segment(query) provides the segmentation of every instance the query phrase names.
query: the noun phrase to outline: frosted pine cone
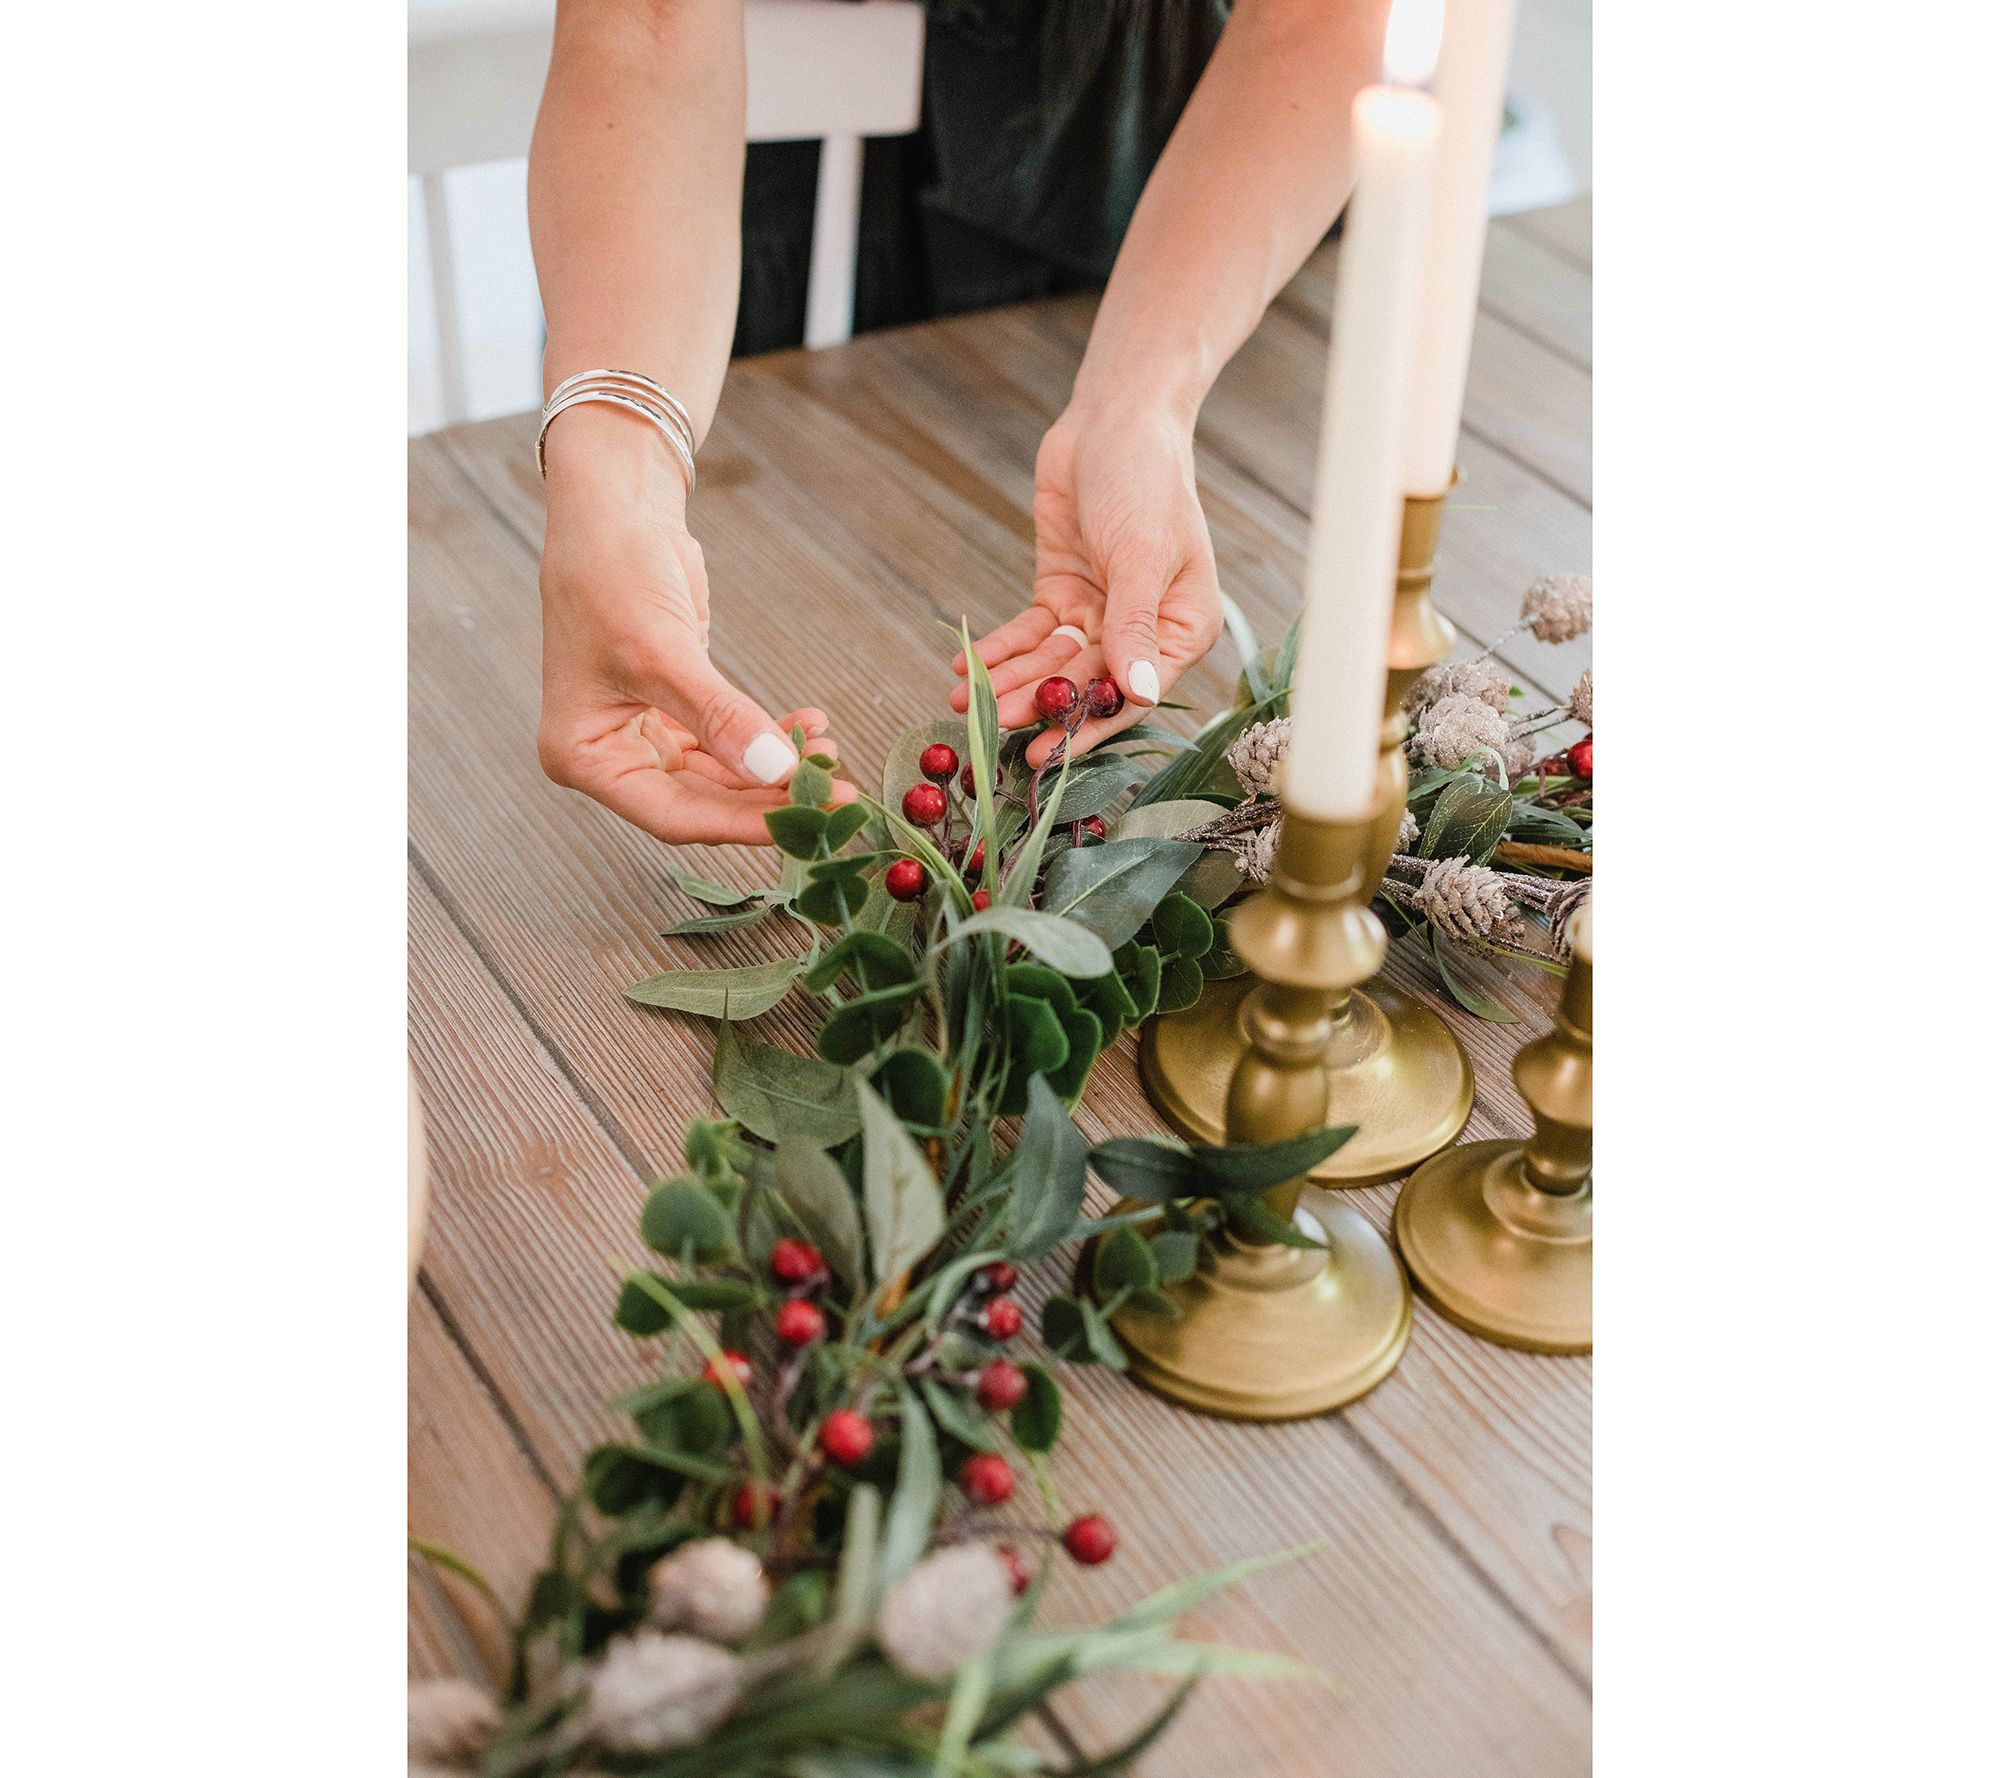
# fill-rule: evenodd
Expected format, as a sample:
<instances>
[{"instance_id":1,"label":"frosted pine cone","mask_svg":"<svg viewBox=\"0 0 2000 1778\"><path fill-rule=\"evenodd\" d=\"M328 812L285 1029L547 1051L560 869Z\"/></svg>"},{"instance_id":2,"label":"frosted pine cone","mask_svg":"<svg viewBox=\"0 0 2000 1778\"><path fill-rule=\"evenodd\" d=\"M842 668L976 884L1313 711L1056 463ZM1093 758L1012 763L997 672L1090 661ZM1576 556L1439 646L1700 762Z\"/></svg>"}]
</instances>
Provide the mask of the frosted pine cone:
<instances>
[{"instance_id":1,"label":"frosted pine cone","mask_svg":"<svg viewBox=\"0 0 2000 1778\"><path fill-rule=\"evenodd\" d=\"M1412 899L1428 920L1451 936L1463 939L1519 937L1522 922L1499 874L1461 857L1431 862Z\"/></svg>"},{"instance_id":2,"label":"frosted pine cone","mask_svg":"<svg viewBox=\"0 0 2000 1778\"><path fill-rule=\"evenodd\" d=\"M590 1677L584 1719L588 1732L606 1748L617 1753L658 1754L700 1744L726 1719L740 1699L746 1683L743 1663L734 1653L697 1638L644 1629L611 1642Z\"/></svg>"},{"instance_id":3,"label":"frosted pine cone","mask_svg":"<svg viewBox=\"0 0 2000 1778\"><path fill-rule=\"evenodd\" d=\"M1238 870L1254 882L1263 883L1269 881L1281 823L1280 819L1230 842L1228 848L1235 854Z\"/></svg>"},{"instance_id":4,"label":"frosted pine cone","mask_svg":"<svg viewBox=\"0 0 2000 1778\"><path fill-rule=\"evenodd\" d=\"M1394 850L1408 855L1417 843L1420 836L1420 827L1413 814L1406 807L1401 816Z\"/></svg>"},{"instance_id":5,"label":"frosted pine cone","mask_svg":"<svg viewBox=\"0 0 2000 1778\"><path fill-rule=\"evenodd\" d=\"M988 1650L997 1639L1013 1604L1012 1573L1001 1557L985 1544L970 1543L944 1548L923 1560L890 1589L877 1615L875 1638L890 1662L908 1676L926 1680L943 1679Z\"/></svg>"},{"instance_id":6,"label":"frosted pine cone","mask_svg":"<svg viewBox=\"0 0 2000 1778\"><path fill-rule=\"evenodd\" d=\"M1280 717L1248 727L1226 750L1226 758L1248 796L1276 795L1276 770L1288 750L1291 734L1291 723L1289 717Z\"/></svg>"},{"instance_id":7,"label":"frosted pine cone","mask_svg":"<svg viewBox=\"0 0 2000 1778\"><path fill-rule=\"evenodd\" d=\"M751 1633L762 1620L769 1598L769 1585L757 1556L724 1538L714 1537L683 1544L652 1569L652 1621L663 1627L681 1626L715 1642L735 1643Z\"/></svg>"},{"instance_id":8,"label":"frosted pine cone","mask_svg":"<svg viewBox=\"0 0 2000 1778\"><path fill-rule=\"evenodd\" d=\"M1529 586L1522 601L1521 616L1539 640L1551 644L1570 641L1587 633L1592 626L1592 583L1588 576L1565 574L1541 576Z\"/></svg>"},{"instance_id":9,"label":"frosted pine cone","mask_svg":"<svg viewBox=\"0 0 2000 1778\"><path fill-rule=\"evenodd\" d=\"M1511 707L1512 682L1504 670L1492 660L1482 658L1456 664L1433 667L1421 676L1406 694L1403 703L1404 710L1412 714L1453 694L1471 696L1504 715Z\"/></svg>"},{"instance_id":10,"label":"frosted pine cone","mask_svg":"<svg viewBox=\"0 0 2000 1778\"><path fill-rule=\"evenodd\" d=\"M1502 757L1510 786L1527 772L1535 757L1536 750L1534 742L1523 735L1511 733L1502 750Z\"/></svg>"},{"instance_id":11,"label":"frosted pine cone","mask_svg":"<svg viewBox=\"0 0 2000 1778\"><path fill-rule=\"evenodd\" d=\"M1478 699L1462 693L1452 693L1421 714L1414 739L1414 749L1424 763L1448 769L1457 768L1481 745L1499 751L1508 741L1508 724L1502 715Z\"/></svg>"},{"instance_id":12,"label":"frosted pine cone","mask_svg":"<svg viewBox=\"0 0 2000 1778\"><path fill-rule=\"evenodd\" d=\"M501 1724L497 1705L482 1689L465 1680L456 1678L421 1682L410 1687L407 1701L408 1757L411 1764L471 1768L479 1761Z\"/></svg>"},{"instance_id":13,"label":"frosted pine cone","mask_svg":"<svg viewBox=\"0 0 2000 1778\"><path fill-rule=\"evenodd\" d=\"M1586 669L1579 678L1566 707L1568 715L1588 728L1592 727L1593 687L1593 669Z\"/></svg>"}]
</instances>

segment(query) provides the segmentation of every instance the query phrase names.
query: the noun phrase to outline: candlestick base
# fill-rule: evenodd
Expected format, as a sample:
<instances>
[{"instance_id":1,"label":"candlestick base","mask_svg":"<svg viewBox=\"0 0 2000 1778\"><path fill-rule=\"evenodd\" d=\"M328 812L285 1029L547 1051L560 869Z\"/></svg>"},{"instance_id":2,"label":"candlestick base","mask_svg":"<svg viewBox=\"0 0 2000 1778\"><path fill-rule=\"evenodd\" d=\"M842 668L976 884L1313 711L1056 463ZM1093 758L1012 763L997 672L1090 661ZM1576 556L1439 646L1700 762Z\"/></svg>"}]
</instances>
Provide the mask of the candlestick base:
<instances>
[{"instance_id":1,"label":"candlestick base","mask_svg":"<svg viewBox=\"0 0 2000 1778\"><path fill-rule=\"evenodd\" d=\"M1326 1051L1327 1125L1358 1125L1355 1135L1309 1173L1309 1183L1326 1189L1360 1186L1398 1177L1453 1142L1469 1117L1475 1088L1470 1060L1441 1017L1378 979L1353 993ZM1211 983L1196 1006L1146 1023L1139 1049L1140 1077L1154 1105L1178 1133L1191 1140L1212 1143L1225 1141L1225 1105L1231 1076L1250 1044L1241 1013L1256 978L1244 976Z\"/></svg>"},{"instance_id":2,"label":"candlestick base","mask_svg":"<svg viewBox=\"0 0 2000 1778\"><path fill-rule=\"evenodd\" d=\"M1328 1244L1325 1250L1240 1242L1225 1233L1203 1256L1194 1277L1163 1290L1182 1310L1179 1318L1124 1309L1110 1320L1112 1329L1129 1359L1131 1377L1152 1391L1199 1412L1264 1422L1304 1417L1337 1409L1371 1390L1393 1371L1408 1341L1413 1317L1409 1287L1388 1244L1352 1205L1308 1188L1294 1215L1295 1224ZM1094 1242L1078 1264L1079 1289L1088 1288ZM1127 1199L1117 1206L1120 1213L1144 1207Z\"/></svg>"},{"instance_id":3,"label":"candlestick base","mask_svg":"<svg viewBox=\"0 0 2000 1778\"><path fill-rule=\"evenodd\" d=\"M1488 1141L1465 1145L1433 1159L1411 1176L1398 1198L1393 1218L1396 1240L1418 1290L1448 1319L1485 1339L1533 1352L1560 1354L1588 1353L1592 1345L1592 1191L1588 1180L1576 1191L1558 1196L1536 1187L1529 1178L1523 1142Z\"/></svg>"}]
</instances>

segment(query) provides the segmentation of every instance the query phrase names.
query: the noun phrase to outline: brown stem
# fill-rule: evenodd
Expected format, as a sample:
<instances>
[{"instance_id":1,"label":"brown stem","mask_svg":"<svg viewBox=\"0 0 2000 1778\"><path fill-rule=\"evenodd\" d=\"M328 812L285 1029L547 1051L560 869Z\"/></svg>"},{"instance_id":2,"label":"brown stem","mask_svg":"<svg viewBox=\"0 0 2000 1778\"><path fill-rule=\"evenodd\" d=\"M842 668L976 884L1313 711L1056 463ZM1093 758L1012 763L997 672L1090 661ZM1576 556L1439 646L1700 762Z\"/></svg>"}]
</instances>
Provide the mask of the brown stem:
<instances>
[{"instance_id":1,"label":"brown stem","mask_svg":"<svg viewBox=\"0 0 2000 1778\"><path fill-rule=\"evenodd\" d=\"M1495 848L1494 857L1512 863L1554 869L1572 870L1587 875L1593 874L1593 854L1559 847L1518 842L1503 842Z\"/></svg>"}]
</instances>

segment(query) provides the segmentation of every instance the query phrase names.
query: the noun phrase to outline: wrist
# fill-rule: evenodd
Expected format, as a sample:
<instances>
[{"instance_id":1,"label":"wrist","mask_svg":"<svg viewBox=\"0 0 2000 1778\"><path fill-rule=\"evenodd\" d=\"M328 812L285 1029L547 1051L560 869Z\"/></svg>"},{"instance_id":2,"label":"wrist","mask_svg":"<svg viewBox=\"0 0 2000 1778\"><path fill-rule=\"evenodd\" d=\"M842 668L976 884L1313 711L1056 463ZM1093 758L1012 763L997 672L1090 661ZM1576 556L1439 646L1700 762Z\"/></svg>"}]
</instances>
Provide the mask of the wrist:
<instances>
[{"instance_id":1,"label":"wrist","mask_svg":"<svg viewBox=\"0 0 2000 1778\"><path fill-rule=\"evenodd\" d=\"M1202 394L1188 386L1113 375L1093 376L1087 366L1080 371L1061 422L1077 433L1151 431L1191 441Z\"/></svg>"},{"instance_id":2,"label":"wrist","mask_svg":"<svg viewBox=\"0 0 2000 1778\"><path fill-rule=\"evenodd\" d=\"M548 503L552 514L559 510L606 511L630 516L635 515L685 531L688 489L684 470L650 420L608 403L585 403L565 410L550 425L544 443Z\"/></svg>"}]
</instances>

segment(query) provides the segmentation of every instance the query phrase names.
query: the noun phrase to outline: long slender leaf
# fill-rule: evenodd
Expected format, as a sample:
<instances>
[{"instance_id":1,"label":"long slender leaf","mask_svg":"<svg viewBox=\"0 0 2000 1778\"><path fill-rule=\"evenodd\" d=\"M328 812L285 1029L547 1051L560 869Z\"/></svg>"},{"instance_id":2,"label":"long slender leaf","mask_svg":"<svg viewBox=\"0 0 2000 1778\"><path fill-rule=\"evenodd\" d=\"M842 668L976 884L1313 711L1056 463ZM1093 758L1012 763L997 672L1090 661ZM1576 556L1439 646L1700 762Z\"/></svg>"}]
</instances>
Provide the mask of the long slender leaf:
<instances>
[{"instance_id":1,"label":"long slender leaf","mask_svg":"<svg viewBox=\"0 0 2000 1778\"><path fill-rule=\"evenodd\" d=\"M896 1488L891 1501L882 1542L879 1587L884 1592L914 1566L928 1546L942 1488L942 1471L935 1438L928 1416L910 1386L899 1381L898 1391L901 1402L900 1435L901 1449Z\"/></svg>"},{"instance_id":2,"label":"long slender leaf","mask_svg":"<svg viewBox=\"0 0 2000 1778\"><path fill-rule=\"evenodd\" d=\"M1272 688L1263 666L1260 648L1247 618L1235 600L1225 592L1219 595L1225 623L1240 660L1244 679L1254 702L1262 702L1270 699Z\"/></svg>"},{"instance_id":3,"label":"long slender leaf","mask_svg":"<svg viewBox=\"0 0 2000 1778\"><path fill-rule=\"evenodd\" d=\"M1088 979L1107 974L1114 968L1110 949L1096 933L1077 922L1048 912L1006 905L991 907L959 925L949 938L948 943L991 931L1016 941L1067 978Z\"/></svg>"}]
</instances>

